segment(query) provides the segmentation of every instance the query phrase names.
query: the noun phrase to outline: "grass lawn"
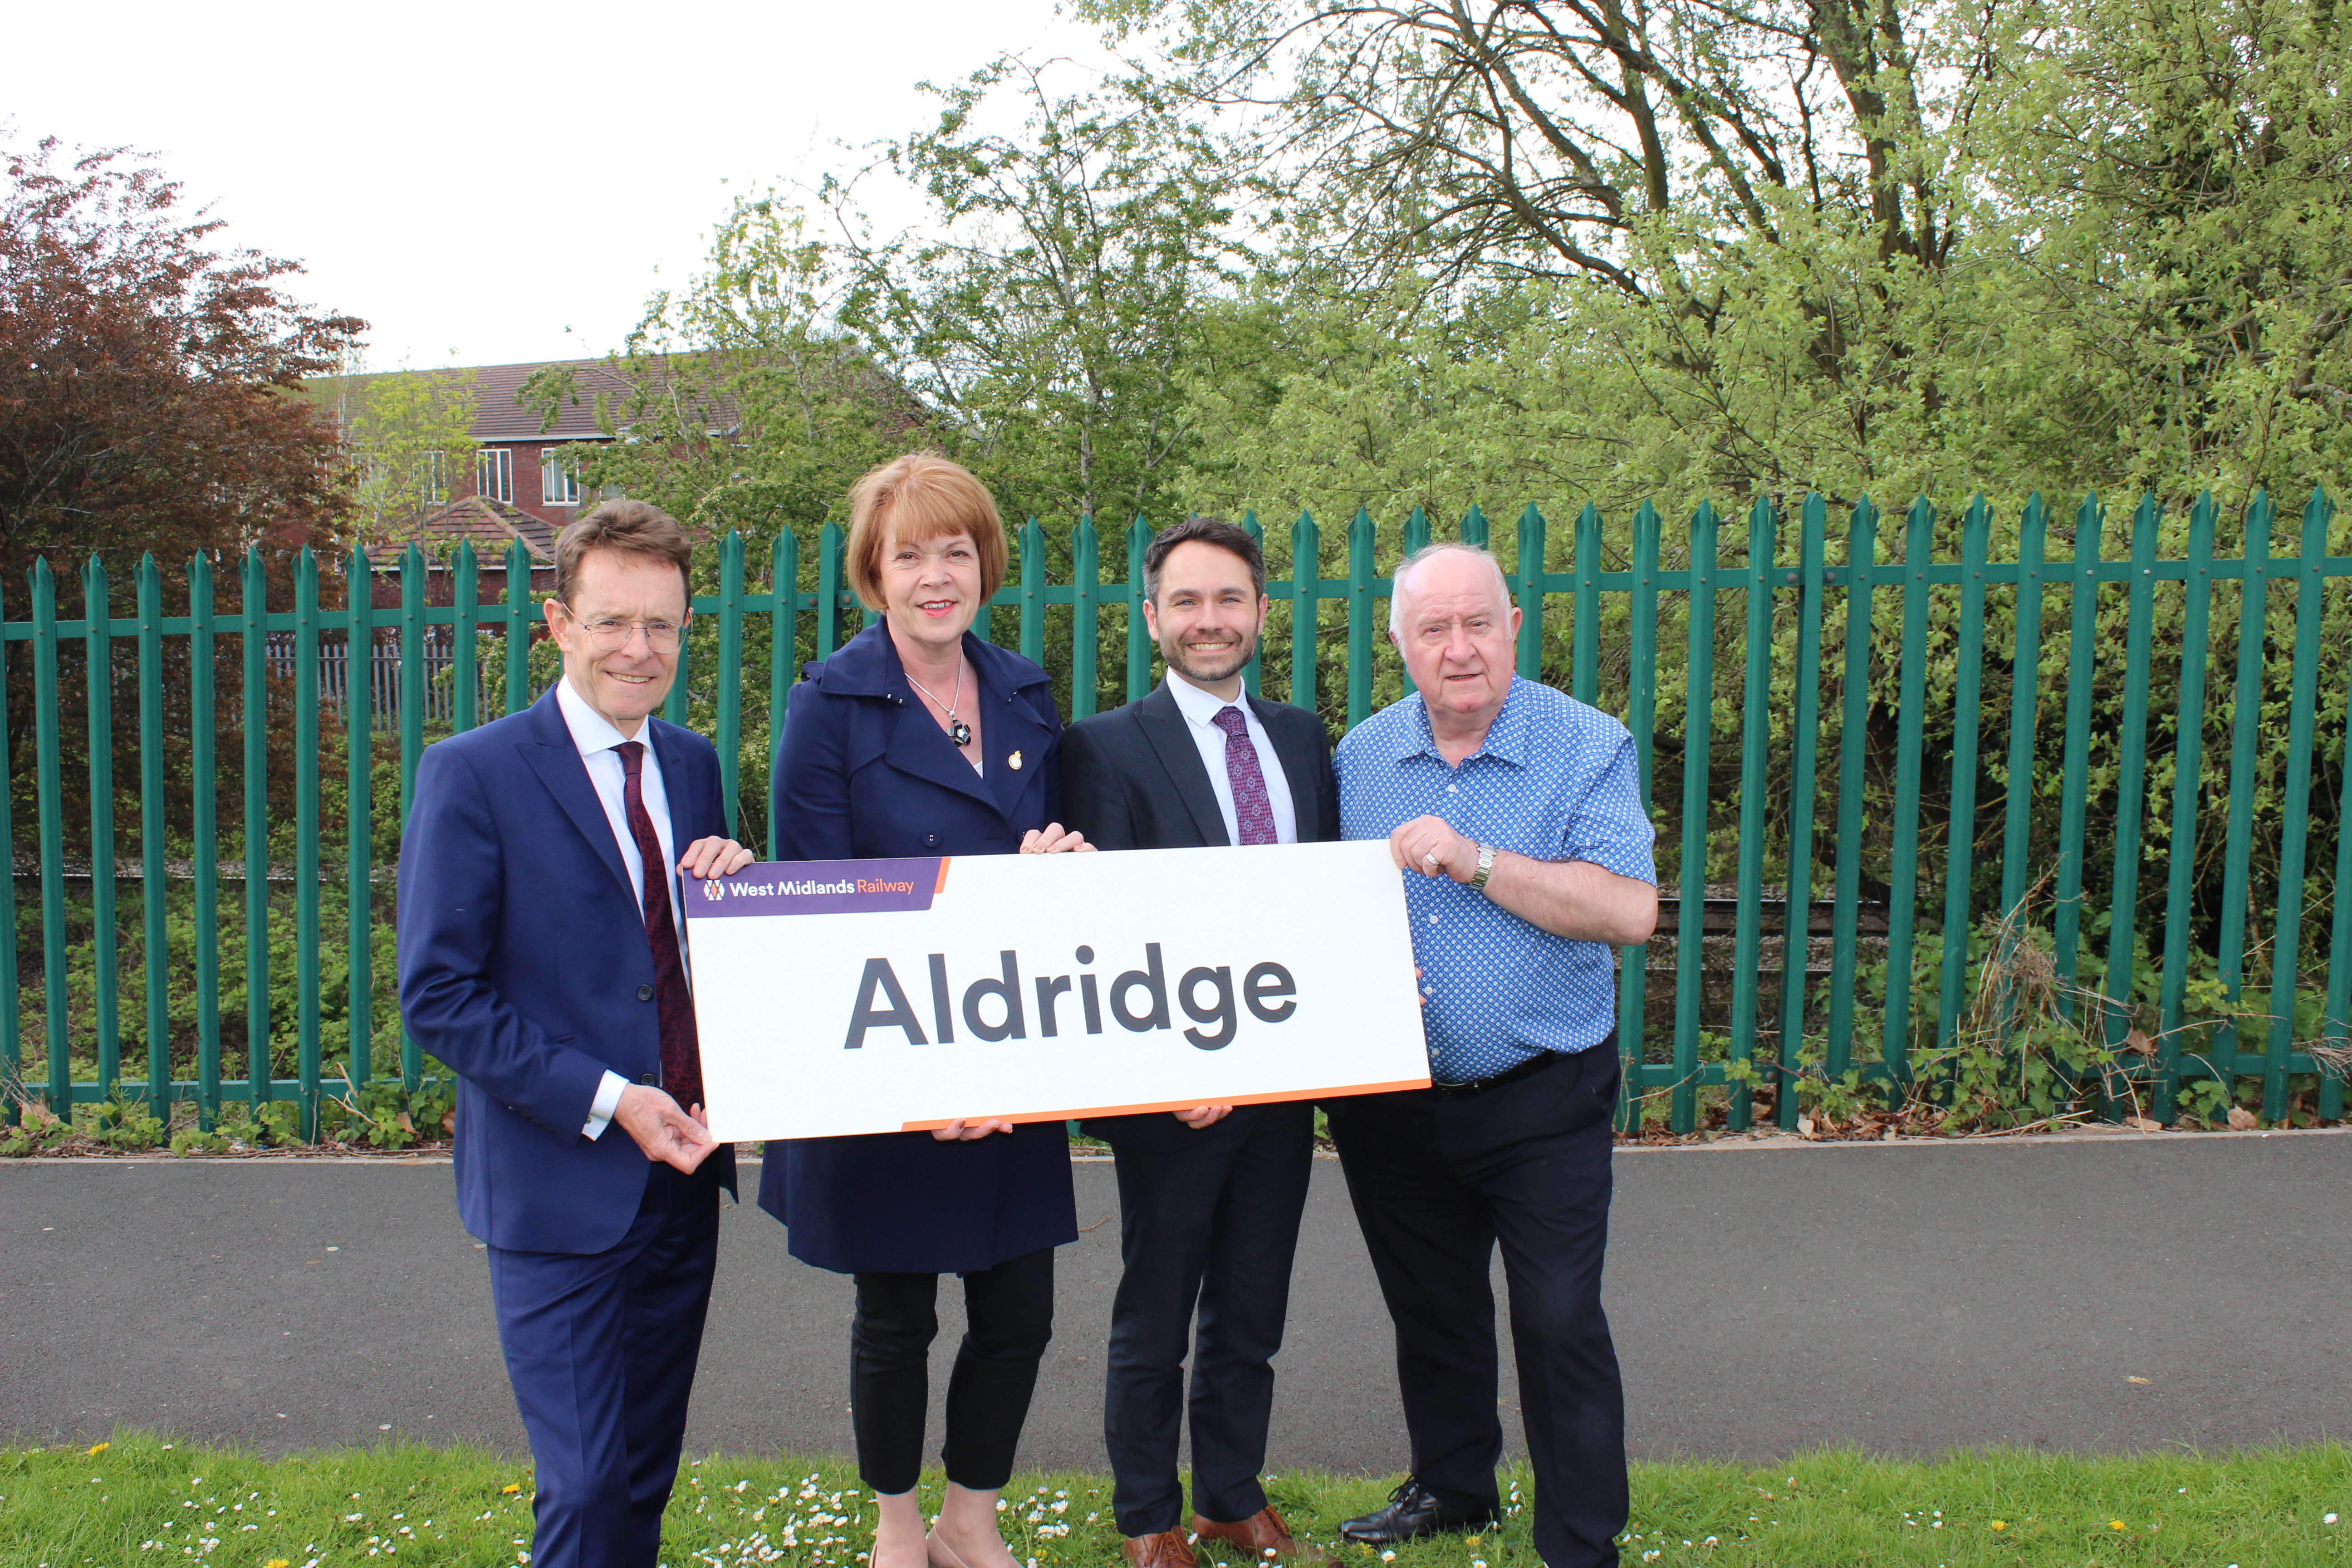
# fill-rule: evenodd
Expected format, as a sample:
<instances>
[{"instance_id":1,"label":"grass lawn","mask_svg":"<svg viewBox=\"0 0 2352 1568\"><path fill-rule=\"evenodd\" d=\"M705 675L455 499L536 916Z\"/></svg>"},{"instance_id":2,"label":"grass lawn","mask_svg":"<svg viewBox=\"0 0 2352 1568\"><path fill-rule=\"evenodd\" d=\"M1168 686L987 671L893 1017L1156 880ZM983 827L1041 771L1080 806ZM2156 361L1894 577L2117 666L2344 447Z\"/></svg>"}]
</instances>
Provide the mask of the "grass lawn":
<instances>
[{"instance_id":1,"label":"grass lawn","mask_svg":"<svg viewBox=\"0 0 2352 1568\"><path fill-rule=\"evenodd\" d=\"M2019 1565L2191 1564L2261 1568L2351 1563L2352 1447L2328 1444L2213 1458L2179 1455L2085 1458L2010 1452L1970 1453L1921 1464L1826 1451L1770 1467L1686 1462L1636 1467L1626 1563ZM530 1477L525 1468L478 1449L394 1446L269 1459L127 1433L95 1449L0 1447L0 1568L57 1568L197 1561L250 1568L320 1568L391 1556L432 1565L520 1563L530 1539ZM856 1568L869 1542L872 1515L846 1462L707 1457L686 1467L667 1522L664 1560L671 1568L772 1563ZM1020 1476L1006 1494L1005 1534L1017 1554L1038 1567L1118 1563L1102 1475ZM1387 1483L1284 1473L1269 1488L1298 1532L1329 1542L1339 1519L1381 1501ZM1535 1568L1521 1508L1485 1537L1449 1538L1394 1552L1392 1568ZM1370 1568L1384 1555L1351 1547L1343 1557Z\"/></svg>"}]
</instances>

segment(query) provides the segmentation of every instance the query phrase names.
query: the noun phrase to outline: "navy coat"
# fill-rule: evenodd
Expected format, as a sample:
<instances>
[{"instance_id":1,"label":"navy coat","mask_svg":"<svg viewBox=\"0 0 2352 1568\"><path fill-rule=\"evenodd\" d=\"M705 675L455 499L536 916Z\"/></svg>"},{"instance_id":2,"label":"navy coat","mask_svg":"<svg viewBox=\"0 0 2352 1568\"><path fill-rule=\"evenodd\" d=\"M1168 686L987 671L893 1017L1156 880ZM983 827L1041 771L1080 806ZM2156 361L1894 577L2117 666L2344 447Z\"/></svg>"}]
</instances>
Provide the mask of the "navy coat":
<instances>
[{"instance_id":1,"label":"navy coat","mask_svg":"<svg viewBox=\"0 0 2352 1568\"><path fill-rule=\"evenodd\" d=\"M461 1217L470 1235L498 1248L573 1254L599 1253L618 1244L638 1213L650 1163L628 1134L611 1125L593 1142L582 1132L606 1068L636 1081L658 1081L660 1052L651 943L614 834L551 689L528 710L432 745L421 756L399 867L396 931L402 1023L423 1049L458 1073L454 1168ZM662 772L676 847L726 833L715 749L707 739L657 720L647 720L648 739ZM733 1187L733 1147L724 1144L709 1158Z\"/></svg>"},{"instance_id":2,"label":"navy coat","mask_svg":"<svg viewBox=\"0 0 2352 1568\"><path fill-rule=\"evenodd\" d=\"M1025 833L1058 817L1060 723L1046 673L1034 663L967 634L962 646L976 679L986 774L976 773L909 687L886 625L876 625L804 672L806 679L793 689L773 772L772 809L781 859L822 860L1015 853ZM763 1163L759 1205L789 1226L791 1253L810 1265L840 1272L973 1272L1076 1237L1066 1128L1048 1121L967 1142L940 1142L926 1131L771 1142Z\"/></svg>"}]
</instances>

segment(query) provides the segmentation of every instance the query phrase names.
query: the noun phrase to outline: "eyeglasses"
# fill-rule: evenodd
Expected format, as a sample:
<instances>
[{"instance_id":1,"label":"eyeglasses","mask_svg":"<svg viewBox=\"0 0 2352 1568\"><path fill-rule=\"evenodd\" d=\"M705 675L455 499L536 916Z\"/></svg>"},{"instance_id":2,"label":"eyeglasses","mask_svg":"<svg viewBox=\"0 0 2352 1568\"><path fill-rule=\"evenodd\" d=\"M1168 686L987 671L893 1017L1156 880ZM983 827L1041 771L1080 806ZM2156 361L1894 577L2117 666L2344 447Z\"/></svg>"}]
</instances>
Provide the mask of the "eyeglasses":
<instances>
[{"instance_id":1,"label":"eyeglasses","mask_svg":"<svg viewBox=\"0 0 2352 1568\"><path fill-rule=\"evenodd\" d=\"M627 647L635 633L642 631L650 648L656 653L675 653L680 646L684 629L682 623L661 620L636 621L614 617L582 620L574 621L593 647L604 651L616 651Z\"/></svg>"}]
</instances>

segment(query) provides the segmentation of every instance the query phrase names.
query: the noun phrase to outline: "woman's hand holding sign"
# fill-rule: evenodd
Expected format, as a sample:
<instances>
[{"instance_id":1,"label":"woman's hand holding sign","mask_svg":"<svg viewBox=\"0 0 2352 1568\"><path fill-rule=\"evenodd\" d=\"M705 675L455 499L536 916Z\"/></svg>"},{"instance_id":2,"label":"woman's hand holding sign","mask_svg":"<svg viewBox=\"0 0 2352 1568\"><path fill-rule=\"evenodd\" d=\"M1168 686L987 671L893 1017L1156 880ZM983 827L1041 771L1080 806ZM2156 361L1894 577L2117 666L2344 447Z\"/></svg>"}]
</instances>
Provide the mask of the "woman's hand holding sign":
<instances>
[{"instance_id":1,"label":"woman's hand holding sign","mask_svg":"<svg viewBox=\"0 0 2352 1568\"><path fill-rule=\"evenodd\" d=\"M1063 829L1058 823L1051 823L1043 830L1033 829L1025 833L1020 854L1045 854L1094 850L1095 847L1086 842L1079 832ZM957 1119L932 1131L934 1140L943 1142L973 1141L999 1132L1011 1133L1015 1126L1012 1121L993 1118Z\"/></svg>"},{"instance_id":2,"label":"woman's hand holding sign","mask_svg":"<svg viewBox=\"0 0 2352 1568\"><path fill-rule=\"evenodd\" d=\"M1049 823L1044 829L1031 829L1024 834L1019 854L1047 854L1095 850L1095 847L1085 840L1083 835L1073 829L1066 829L1058 823ZM932 1136L940 1142L974 1141L998 1132L1010 1133L1014 1130L1013 1122L993 1118L957 1119L934 1131Z\"/></svg>"},{"instance_id":3,"label":"woman's hand holding sign","mask_svg":"<svg viewBox=\"0 0 2352 1568\"><path fill-rule=\"evenodd\" d=\"M1024 834L1019 852L1024 854L1046 854L1077 851L1094 851L1097 847L1086 841L1082 834L1075 829L1065 829L1060 823L1049 823L1044 829L1030 829Z\"/></svg>"}]
</instances>

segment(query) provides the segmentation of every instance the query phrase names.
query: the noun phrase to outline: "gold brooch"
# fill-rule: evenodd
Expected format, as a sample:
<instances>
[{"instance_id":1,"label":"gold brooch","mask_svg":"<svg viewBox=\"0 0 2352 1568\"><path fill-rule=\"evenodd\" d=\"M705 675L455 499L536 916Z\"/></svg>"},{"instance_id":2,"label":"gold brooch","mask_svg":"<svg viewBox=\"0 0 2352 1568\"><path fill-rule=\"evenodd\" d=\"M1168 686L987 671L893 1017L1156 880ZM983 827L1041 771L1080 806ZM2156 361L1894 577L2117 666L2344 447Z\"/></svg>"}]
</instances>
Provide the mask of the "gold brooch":
<instances>
[{"instance_id":1,"label":"gold brooch","mask_svg":"<svg viewBox=\"0 0 2352 1568\"><path fill-rule=\"evenodd\" d=\"M1007 766L1015 771L1019 771L1023 766L1023 755L1020 751L1016 750L1010 753L1007 759Z\"/></svg>"}]
</instances>

